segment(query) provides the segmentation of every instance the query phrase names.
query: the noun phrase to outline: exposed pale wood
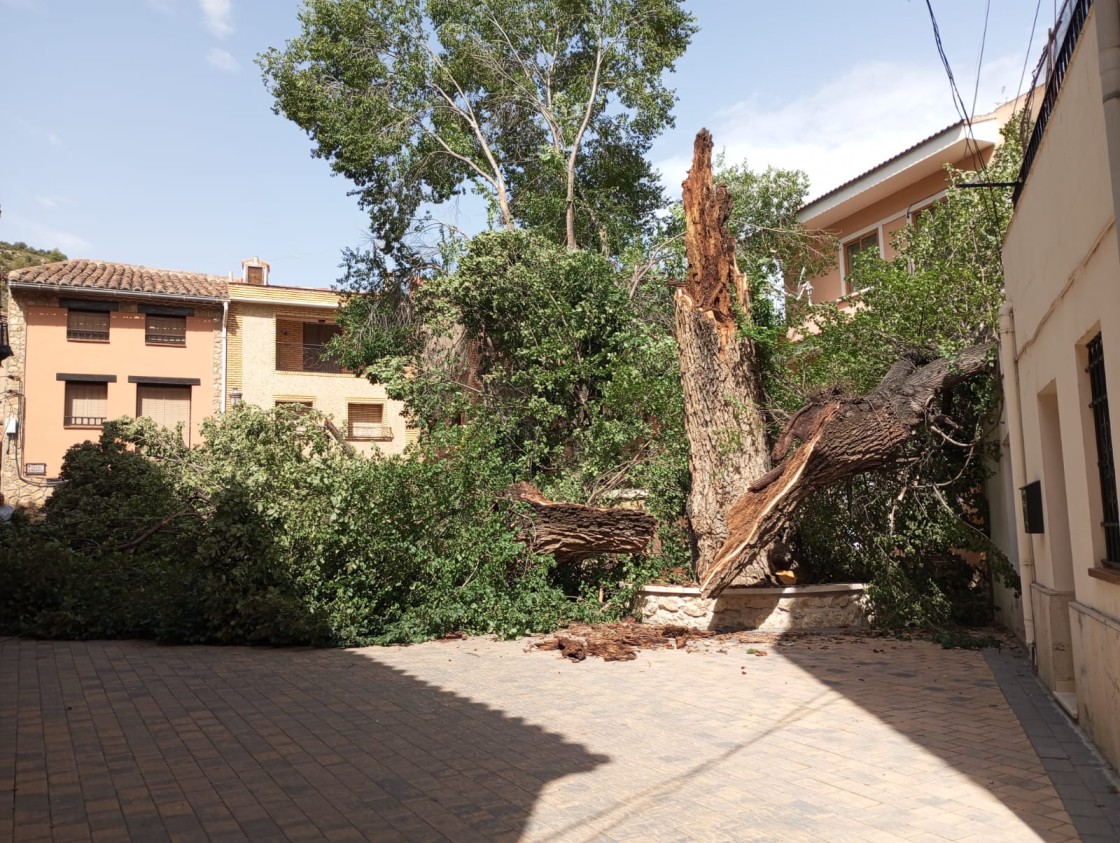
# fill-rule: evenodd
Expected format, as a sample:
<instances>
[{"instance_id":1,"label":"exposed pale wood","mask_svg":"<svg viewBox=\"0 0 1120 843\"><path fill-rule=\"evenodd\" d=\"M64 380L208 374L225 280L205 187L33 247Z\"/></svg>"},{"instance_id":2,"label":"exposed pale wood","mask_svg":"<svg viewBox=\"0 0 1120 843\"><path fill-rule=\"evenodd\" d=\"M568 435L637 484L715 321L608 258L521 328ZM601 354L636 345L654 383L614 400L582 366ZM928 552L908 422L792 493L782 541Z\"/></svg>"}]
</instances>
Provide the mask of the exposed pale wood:
<instances>
[{"instance_id":1,"label":"exposed pale wood","mask_svg":"<svg viewBox=\"0 0 1120 843\"><path fill-rule=\"evenodd\" d=\"M764 421L759 405L761 396L752 341L737 334L736 302L746 317L749 301L746 282L735 261L735 242L727 228L732 201L725 185L713 186L711 166L712 138L705 129L696 136L692 168L682 186L686 229L687 277L675 298L675 324L683 391L691 484L687 512L698 574L703 577L727 537L726 517L730 507L748 484L769 470Z\"/></svg>"},{"instance_id":2,"label":"exposed pale wood","mask_svg":"<svg viewBox=\"0 0 1120 843\"><path fill-rule=\"evenodd\" d=\"M603 508L548 500L534 487L527 483L518 483L510 490L511 498L528 504L532 513L528 528L523 532L523 539L535 552L552 555L560 562L570 562L600 554L625 553L643 553L655 534L657 523L653 516L635 509L619 508Z\"/></svg>"},{"instance_id":3,"label":"exposed pale wood","mask_svg":"<svg viewBox=\"0 0 1120 843\"><path fill-rule=\"evenodd\" d=\"M699 577L703 595L713 597L733 582L763 582L767 572L757 568L758 553L772 543L803 501L812 492L861 473L889 464L925 417L933 400L940 392L989 368L991 343L966 348L955 360L938 359L924 364L914 354L897 361L873 392L857 398L844 398L831 393L798 413L789 423L775 450L777 456L790 449L793 439L801 440L782 465L750 486L728 511L728 536L710 567Z\"/></svg>"}]
</instances>

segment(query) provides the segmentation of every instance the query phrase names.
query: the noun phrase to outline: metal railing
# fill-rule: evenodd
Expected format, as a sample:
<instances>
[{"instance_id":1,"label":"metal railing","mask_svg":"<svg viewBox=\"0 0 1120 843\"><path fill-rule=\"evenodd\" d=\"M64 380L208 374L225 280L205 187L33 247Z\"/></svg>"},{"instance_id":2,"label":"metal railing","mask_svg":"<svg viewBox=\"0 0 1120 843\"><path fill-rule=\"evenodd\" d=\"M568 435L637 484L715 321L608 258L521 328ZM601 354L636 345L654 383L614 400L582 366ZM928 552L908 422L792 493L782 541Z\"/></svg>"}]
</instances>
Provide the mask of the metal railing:
<instances>
[{"instance_id":1,"label":"metal railing","mask_svg":"<svg viewBox=\"0 0 1120 843\"><path fill-rule=\"evenodd\" d=\"M102 331L82 330L67 328L67 340L78 340L109 341L109 330Z\"/></svg>"},{"instance_id":2,"label":"metal railing","mask_svg":"<svg viewBox=\"0 0 1120 843\"><path fill-rule=\"evenodd\" d=\"M145 338L146 343L164 345L185 345L185 336L161 333L146 333Z\"/></svg>"},{"instance_id":3,"label":"metal railing","mask_svg":"<svg viewBox=\"0 0 1120 843\"><path fill-rule=\"evenodd\" d=\"M337 363L324 356L325 344L306 344L286 342L278 342L276 346L276 367L278 371L297 371L323 373L342 373L346 371Z\"/></svg>"},{"instance_id":4,"label":"metal railing","mask_svg":"<svg viewBox=\"0 0 1120 843\"><path fill-rule=\"evenodd\" d=\"M1103 347L1101 335L1097 334L1087 345L1088 363L1086 370L1089 376L1091 392L1090 406L1093 414L1103 515L1102 524L1105 532L1107 563L1120 565L1120 503L1118 499L1114 452L1113 453L1108 399L1105 376Z\"/></svg>"},{"instance_id":5,"label":"metal railing","mask_svg":"<svg viewBox=\"0 0 1120 843\"><path fill-rule=\"evenodd\" d=\"M347 426L347 441L390 441L394 438L391 425L378 425L362 423L354 423Z\"/></svg>"},{"instance_id":6,"label":"metal railing","mask_svg":"<svg viewBox=\"0 0 1120 843\"><path fill-rule=\"evenodd\" d=\"M1044 69L1048 72L1046 89L1029 139L1024 147L1022 163L1017 184L1013 193L1013 202L1017 203L1040 145L1066 75L1073 53L1094 0L1066 0L1056 26L1056 32L1060 34L1064 27L1064 36L1059 47L1055 50L1053 36L1047 45L1046 50L1035 72L1034 87L1036 87L1039 76Z\"/></svg>"},{"instance_id":7,"label":"metal railing","mask_svg":"<svg viewBox=\"0 0 1120 843\"><path fill-rule=\"evenodd\" d=\"M64 426L69 427L99 427L103 425L106 417L87 417L72 416L68 417L64 417Z\"/></svg>"}]
</instances>

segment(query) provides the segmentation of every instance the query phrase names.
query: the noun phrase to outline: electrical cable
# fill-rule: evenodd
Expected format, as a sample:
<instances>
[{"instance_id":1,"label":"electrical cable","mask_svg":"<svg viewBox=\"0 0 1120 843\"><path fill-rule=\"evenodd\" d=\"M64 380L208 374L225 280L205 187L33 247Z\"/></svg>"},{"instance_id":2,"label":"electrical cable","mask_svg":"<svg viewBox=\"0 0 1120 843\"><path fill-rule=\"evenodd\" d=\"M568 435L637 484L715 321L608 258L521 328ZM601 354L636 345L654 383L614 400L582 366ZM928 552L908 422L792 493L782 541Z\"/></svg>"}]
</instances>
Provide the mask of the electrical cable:
<instances>
[{"instance_id":1,"label":"electrical cable","mask_svg":"<svg viewBox=\"0 0 1120 843\"><path fill-rule=\"evenodd\" d=\"M988 28L990 13L991 0L987 0L984 23L978 60L977 65L973 99L970 115L970 122L975 116L975 112L978 99L978 94L979 84Z\"/></svg>"}]
</instances>

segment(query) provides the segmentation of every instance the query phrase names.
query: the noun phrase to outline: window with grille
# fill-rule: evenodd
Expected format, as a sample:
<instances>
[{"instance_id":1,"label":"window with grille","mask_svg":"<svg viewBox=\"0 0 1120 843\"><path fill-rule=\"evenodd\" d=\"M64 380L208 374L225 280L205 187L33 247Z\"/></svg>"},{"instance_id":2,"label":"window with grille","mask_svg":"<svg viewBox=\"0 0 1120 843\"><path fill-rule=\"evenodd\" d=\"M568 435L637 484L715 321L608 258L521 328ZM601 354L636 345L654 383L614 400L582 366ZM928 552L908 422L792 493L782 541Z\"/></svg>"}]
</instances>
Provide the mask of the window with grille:
<instances>
[{"instance_id":1,"label":"window with grille","mask_svg":"<svg viewBox=\"0 0 1120 843\"><path fill-rule=\"evenodd\" d=\"M66 381L65 386L64 413L64 427L99 427L104 423L107 412L107 400L108 384L103 382Z\"/></svg>"},{"instance_id":2,"label":"window with grille","mask_svg":"<svg viewBox=\"0 0 1120 843\"><path fill-rule=\"evenodd\" d=\"M347 438L351 440L387 440L392 438L391 429L384 424L383 415L384 408L382 404L358 404L352 403L348 405Z\"/></svg>"},{"instance_id":3,"label":"window with grille","mask_svg":"<svg viewBox=\"0 0 1120 843\"><path fill-rule=\"evenodd\" d=\"M146 324L145 341L150 344L184 346L186 337L186 316L165 316L148 314L146 318Z\"/></svg>"},{"instance_id":4,"label":"window with grille","mask_svg":"<svg viewBox=\"0 0 1120 843\"><path fill-rule=\"evenodd\" d=\"M278 371L332 373L342 373L343 369L326 355L326 348L331 339L341 333L341 328L334 324L301 321L290 319L276 318L276 367Z\"/></svg>"},{"instance_id":5,"label":"window with grille","mask_svg":"<svg viewBox=\"0 0 1120 843\"><path fill-rule=\"evenodd\" d=\"M1102 525L1105 531L1106 547L1105 565L1120 567L1120 506L1118 502L1114 455L1108 404L1102 337L1099 333L1087 344L1088 360L1087 372L1089 376L1091 393L1090 406L1092 410L1097 450L1103 517Z\"/></svg>"},{"instance_id":6,"label":"window with grille","mask_svg":"<svg viewBox=\"0 0 1120 843\"><path fill-rule=\"evenodd\" d=\"M99 312L69 309L67 320L67 339L82 341L109 341L110 316L109 312Z\"/></svg>"}]
</instances>

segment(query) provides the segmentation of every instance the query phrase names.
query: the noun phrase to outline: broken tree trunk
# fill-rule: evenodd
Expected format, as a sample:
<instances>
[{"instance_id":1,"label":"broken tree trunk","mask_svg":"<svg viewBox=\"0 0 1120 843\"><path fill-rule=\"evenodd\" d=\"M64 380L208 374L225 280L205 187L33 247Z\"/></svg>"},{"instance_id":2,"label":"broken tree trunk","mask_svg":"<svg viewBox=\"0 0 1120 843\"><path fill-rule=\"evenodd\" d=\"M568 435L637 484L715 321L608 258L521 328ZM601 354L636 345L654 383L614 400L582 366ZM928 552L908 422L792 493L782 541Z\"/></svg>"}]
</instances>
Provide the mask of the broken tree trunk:
<instances>
[{"instance_id":1,"label":"broken tree trunk","mask_svg":"<svg viewBox=\"0 0 1120 843\"><path fill-rule=\"evenodd\" d=\"M765 572L755 577L754 558L774 540L802 502L814 491L888 464L926 416L933 400L941 391L981 373L990 365L989 356L993 343L966 348L955 360L939 359L922 365L918 355L908 355L897 361L878 386L864 397L844 398L833 392L813 402L792 418L774 449L774 461L783 459L796 439L802 442L781 465L749 486L728 512L728 537L699 583L705 597L714 597L746 571L755 582L762 582Z\"/></svg>"},{"instance_id":2,"label":"broken tree trunk","mask_svg":"<svg viewBox=\"0 0 1120 843\"><path fill-rule=\"evenodd\" d=\"M697 573L703 581L727 536L727 512L749 482L765 474L770 466L763 417L759 407L760 391L753 342L738 335L735 307L749 314L748 286L735 261L735 241L727 229L732 200L725 185L713 186L711 166L712 138L706 129L696 136L692 168L682 186L686 229L687 277L675 297L675 324L684 399L685 429L689 444L690 492L687 509ZM758 559L759 569L766 569L765 560Z\"/></svg>"},{"instance_id":3,"label":"broken tree trunk","mask_svg":"<svg viewBox=\"0 0 1120 843\"><path fill-rule=\"evenodd\" d=\"M530 525L521 538L534 552L553 555L559 563L571 562L599 554L622 553L643 553L654 535L657 523L654 517L638 510L621 508L603 508L548 500L534 487L527 483L518 483L509 491L512 499L527 503L532 511Z\"/></svg>"}]
</instances>

